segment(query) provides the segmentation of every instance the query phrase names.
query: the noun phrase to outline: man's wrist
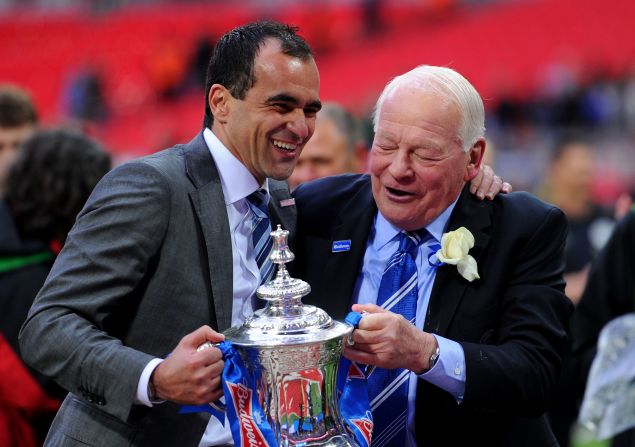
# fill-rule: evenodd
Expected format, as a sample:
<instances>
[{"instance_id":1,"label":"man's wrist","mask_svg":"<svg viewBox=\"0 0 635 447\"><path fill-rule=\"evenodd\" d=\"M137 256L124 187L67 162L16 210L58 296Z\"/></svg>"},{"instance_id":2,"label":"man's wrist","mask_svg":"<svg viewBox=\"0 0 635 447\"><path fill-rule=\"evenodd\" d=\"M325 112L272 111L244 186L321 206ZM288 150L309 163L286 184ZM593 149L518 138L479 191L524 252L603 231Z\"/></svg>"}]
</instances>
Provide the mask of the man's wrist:
<instances>
[{"instance_id":1,"label":"man's wrist","mask_svg":"<svg viewBox=\"0 0 635 447\"><path fill-rule=\"evenodd\" d=\"M147 388L147 392L149 401L153 404L159 404L165 402L165 400L160 398L157 393L157 390L154 381L155 374L161 365L160 363L152 372L149 378Z\"/></svg>"},{"instance_id":2,"label":"man's wrist","mask_svg":"<svg viewBox=\"0 0 635 447\"><path fill-rule=\"evenodd\" d=\"M151 407L153 404L152 399L150 396L150 386L151 376L158 366L164 360L159 358L154 358L145 366L138 381L136 395L134 401L135 404L143 405ZM152 381L152 386L154 386L156 391L155 381Z\"/></svg>"},{"instance_id":3,"label":"man's wrist","mask_svg":"<svg viewBox=\"0 0 635 447\"><path fill-rule=\"evenodd\" d=\"M420 359L418 367L412 371L417 374L421 374L425 373L431 369L436 363L439 357L440 353L440 349L438 343L436 339L433 335L424 332L424 343L422 343L423 348L421 356L418 358Z\"/></svg>"},{"instance_id":4,"label":"man's wrist","mask_svg":"<svg viewBox=\"0 0 635 447\"><path fill-rule=\"evenodd\" d=\"M157 401L156 390L156 389L152 381L152 376L148 382L147 393L148 391L148 397L151 402L153 402Z\"/></svg>"}]
</instances>

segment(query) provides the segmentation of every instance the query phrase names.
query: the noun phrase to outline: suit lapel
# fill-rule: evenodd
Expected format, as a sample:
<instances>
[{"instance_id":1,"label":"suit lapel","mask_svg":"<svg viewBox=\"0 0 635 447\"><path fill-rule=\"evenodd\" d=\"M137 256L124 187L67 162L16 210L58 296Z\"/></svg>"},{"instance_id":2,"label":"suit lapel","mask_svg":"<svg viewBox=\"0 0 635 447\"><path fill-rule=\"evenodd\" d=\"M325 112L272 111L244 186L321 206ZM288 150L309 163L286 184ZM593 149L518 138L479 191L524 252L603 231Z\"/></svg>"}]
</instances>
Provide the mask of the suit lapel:
<instances>
[{"instance_id":1,"label":"suit lapel","mask_svg":"<svg viewBox=\"0 0 635 447\"><path fill-rule=\"evenodd\" d=\"M344 205L335 225L327 248L330 252L327 258L324 274L324 278L329 278L329 285L328 298L319 304L333 319L342 320L350 310L354 288L364 256L368 237L377 208L372 196L372 189L368 186L361 189L352 199L349 203ZM333 242L350 240L350 251L332 252Z\"/></svg>"},{"instance_id":2,"label":"suit lapel","mask_svg":"<svg viewBox=\"0 0 635 447\"><path fill-rule=\"evenodd\" d=\"M221 332L231 326L233 283L233 275L231 237L223 192L218 171L201 133L185 147L184 155L187 175L197 188L189 194L194 209L198 217L205 242L210 274L210 282L216 319L216 329Z\"/></svg>"},{"instance_id":3,"label":"suit lapel","mask_svg":"<svg viewBox=\"0 0 635 447\"><path fill-rule=\"evenodd\" d=\"M480 280L470 283L461 276L454 265L444 265L437 270L423 330L444 336L447 332L458 307L466 291L468 286L473 287ZM469 192L469 186L465 186L449 221L448 231L452 231L462 226L471 231L475 239L475 246L471 249L469 254L473 256L478 264L490 240L489 231L491 224L491 204L486 202L476 200Z\"/></svg>"},{"instance_id":4,"label":"suit lapel","mask_svg":"<svg viewBox=\"0 0 635 447\"><path fill-rule=\"evenodd\" d=\"M269 178L269 191L271 196L271 200L269 204L270 217L271 217L272 230L275 230L277 223L281 225L282 229L289 231L292 236L295 231L297 216L297 212L294 201L291 197L288 186L286 182L276 181Z\"/></svg>"}]
</instances>

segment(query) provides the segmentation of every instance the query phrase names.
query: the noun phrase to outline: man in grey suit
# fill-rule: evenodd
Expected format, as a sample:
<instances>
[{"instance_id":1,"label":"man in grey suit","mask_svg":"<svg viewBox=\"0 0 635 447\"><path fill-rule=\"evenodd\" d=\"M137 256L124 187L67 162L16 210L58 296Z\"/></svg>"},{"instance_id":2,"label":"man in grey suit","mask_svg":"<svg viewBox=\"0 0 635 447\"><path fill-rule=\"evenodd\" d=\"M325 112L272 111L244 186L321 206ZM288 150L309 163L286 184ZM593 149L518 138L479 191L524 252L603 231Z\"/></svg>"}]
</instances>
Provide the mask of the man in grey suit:
<instances>
[{"instance_id":1,"label":"man in grey suit","mask_svg":"<svg viewBox=\"0 0 635 447\"><path fill-rule=\"evenodd\" d=\"M109 173L95 189L76 222L23 327L19 341L25 360L70 391L52 426L46 444L53 446L173 446L224 445L231 440L230 430L208 414L178 415L180 404L198 405L218 399L223 394L220 380L223 364L219 349L196 350L199 344L223 340L220 332L243 321L252 309L251 298L261 279L251 236L255 215L246 198L257 190L266 191L271 221L293 231L296 213L284 181L290 174L303 145L313 133L315 118L320 107L318 71L309 47L290 27L272 23L257 23L238 28L221 37L210 62L208 72L205 129L190 142L123 165Z\"/></svg>"}]
</instances>

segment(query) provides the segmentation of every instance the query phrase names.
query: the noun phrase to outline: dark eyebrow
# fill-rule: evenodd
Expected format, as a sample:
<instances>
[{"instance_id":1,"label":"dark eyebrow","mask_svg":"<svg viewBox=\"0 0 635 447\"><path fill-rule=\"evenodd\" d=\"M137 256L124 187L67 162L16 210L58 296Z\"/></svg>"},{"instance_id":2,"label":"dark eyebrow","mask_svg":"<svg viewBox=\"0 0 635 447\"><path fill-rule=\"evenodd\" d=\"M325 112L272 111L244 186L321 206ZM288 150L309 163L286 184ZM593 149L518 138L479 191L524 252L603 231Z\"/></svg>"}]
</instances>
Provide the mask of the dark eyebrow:
<instances>
[{"instance_id":1,"label":"dark eyebrow","mask_svg":"<svg viewBox=\"0 0 635 447\"><path fill-rule=\"evenodd\" d=\"M296 107L300 102L294 97L284 93L281 93L268 98L266 102L269 103L280 102L284 102L292 104ZM323 107L319 99L308 104L305 108L312 108L318 111Z\"/></svg>"}]
</instances>

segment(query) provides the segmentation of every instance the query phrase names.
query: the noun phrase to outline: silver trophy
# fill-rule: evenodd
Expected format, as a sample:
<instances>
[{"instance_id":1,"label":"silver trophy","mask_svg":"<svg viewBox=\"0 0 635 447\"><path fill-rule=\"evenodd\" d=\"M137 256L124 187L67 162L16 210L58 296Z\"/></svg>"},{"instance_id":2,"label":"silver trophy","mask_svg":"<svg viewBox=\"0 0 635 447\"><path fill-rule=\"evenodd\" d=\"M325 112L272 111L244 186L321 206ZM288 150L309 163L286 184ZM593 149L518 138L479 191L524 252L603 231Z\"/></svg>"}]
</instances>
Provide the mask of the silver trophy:
<instances>
[{"instance_id":1,"label":"silver trophy","mask_svg":"<svg viewBox=\"0 0 635 447\"><path fill-rule=\"evenodd\" d=\"M259 287L256 293L259 298L266 301L266 307L257 311L240 326L230 328L224 334L241 356L246 367L255 380L254 390L257 394L263 412L274 432L279 446L357 446L354 437L347 430L339 412L336 384L339 361L341 357L344 339L348 339L353 329L351 325L332 320L325 311L314 306L304 305L300 300L312 290L309 284L299 279L291 278L284 264L296 258L287 245L288 231L282 230L279 224L277 230L270 233L273 238L273 248L270 258L278 267L275 279Z\"/></svg>"}]
</instances>

